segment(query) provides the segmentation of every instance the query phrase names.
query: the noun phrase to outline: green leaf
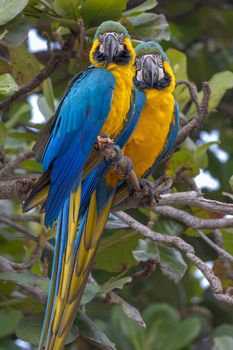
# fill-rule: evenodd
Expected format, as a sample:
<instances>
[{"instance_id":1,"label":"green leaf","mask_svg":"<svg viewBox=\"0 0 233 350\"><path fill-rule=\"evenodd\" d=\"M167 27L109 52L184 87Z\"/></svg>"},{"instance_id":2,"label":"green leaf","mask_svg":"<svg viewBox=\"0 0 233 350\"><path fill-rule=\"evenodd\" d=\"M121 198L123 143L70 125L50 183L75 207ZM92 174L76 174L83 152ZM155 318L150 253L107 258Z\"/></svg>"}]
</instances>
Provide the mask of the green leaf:
<instances>
[{"instance_id":1,"label":"green leaf","mask_svg":"<svg viewBox=\"0 0 233 350\"><path fill-rule=\"evenodd\" d=\"M81 301L81 305L86 304L90 302L96 296L100 289L100 286L98 284L92 283L87 283L85 287L83 295Z\"/></svg>"},{"instance_id":2,"label":"green leaf","mask_svg":"<svg viewBox=\"0 0 233 350\"><path fill-rule=\"evenodd\" d=\"M96 347L97 347L104 350L116 350L115 344L112 343L107 337L87 316L87 315L80 311L79 311L77 315L77 322L79 329L79 333L81 334L82 338L86 339L86 340Z\"/></svg>"},{"instance_id":3,"label":"green leaf","mask_svg":"<svg viewBox=\"0 0 233 350\"><path fill-rule=\"evenodd\" d=\"M0 146L4 144L6 139L7 131L5 124L2 122L0 122Z\"/></svg>"},{"instance_id":4,"label":"green leaf","mask_svg":"<svg viewBox=\"0 0 233 350\"><path fill-rule=\"evenodd\" d=\"M103 270L111 272L120 272L124 270L126 266L129 267L137 265L139 263L133 258L132 252L137 246L140 235L136 232L132 230L119 230L113 234L101 240L96 259L95 263L94 268Z\"/></svg>"},{"instance_id":5,"label":"green leaf","mask_svg":"<svg viewBox=\"0 0 233 350\"><path fill-rule=\"evenodd\" d=\"M29 286L39 287L41 289L47 294L49 289L49 279L40 277L29 272L17 272L12 271L8 272L4 272L0 273L0 280L8 281L12 281L26 287Z\"/></svg>"},{"instance_id":6,"label":"green leaf","mask_svg":"<svg viewBox=\"0 0 233 350\"><path fill-rule=\"evenodd\" d=\"M102 21L112 19L110 20L115 20L120 18L121 13L126 7L126 0L108 0L104 1L94 0L83 0L82 5L81 12L81 16L84 20L85 24L89 27L95 26L100 24Z\"/></svg>"},{"instance_id":7,"label":"green leaf","mask_svg":"<svg viewBox=\"0 0 233 350\"><path fill-rule=\"evenodd\" d=\"M0 350L21 350L22 348L17 345L14 340L7 338L3 339L1 339L0 344Z\"/></svg>"},{"instance_id":8,"label":"green leaf","mask_svg":"<svg viewBox=\"0 0 233 350\"><path fill-rule=\"evenodd\" d=\"M143 312L143 316L145 319L147 324L152 324L156 322L164 321L168 321L173 323L174 324L179 322L179 315L176 309L173 307L167 304L163 303L159 303L157 304L153 304L146 308Z\"/></svg>"},{"instance_id":9,"label":"green leaf","mask_svg":"<svg viewBox=\"0 0 233 350\"><path fill-rule=\"evenodd\" d=\"M232 191L233 193L233 175L232 175L229 180L229 184Z\"/></svg>"},{"instance_id":10,"label":"green leaf","mask_svg":"<svg viewBox=\"0 0 233 350\"><path fill-rule=\"evenodd\" d=\"M10 64L11 72L12 76L15 78L16 82L20 85L22 85L32 80L39 71L41 68L41 66L36 57L37 56L30 54L25 44L23 44L13 48L11 47L8 48L11 58L11 66Z\"/></svg>"},{"instance_id":11,"label":"green leaf","mask_svg":"<svg viewBox=\"0 0 233 350\"><path fill-rule=\"evenodd\" d=\"M228 90L233 88L233 73L229 71L224 71L214 74L212 77L209 81L210 88L211 90L211 94L209 102L209 110L210 112L215 110L219 104L223 97L227 91ZM188 119L192 119L195 115L196 113L196 109L193 102L190 108L186 116L187 116ZM198 93L198 97L199 101L201 101L203 97L203 93L202 91Z\"/></svg>"},{"instance_id":12,"label":"green leaf","mask_svg":"<svg viewBox=\"0 0 233 350\"><path fill-rule=\"evenodd\" d=\"M118 295L114 293L111 293L111 303L120 304L122 308L123 311L127 317L134 321L140 326L144 328L146 328L146 325L138 309L129 304Z\"/></svg>"},{"instance_id":13,"label":"green leaf","mask_svg":"<svg viewBox=\"0 0 233 350\"><path fill-rule=\"evenodd\" d=\"M6 25L7 32L2 41L0 42L7 46L12 47L21 45L26 39L29 28L29 26L25 16L21 15L19 15L13 20Z\"/></svg>"},{"instance_id":14,"label":"green leaf","mask_svg":"<svg viewBox=\"0 0 233 350\"><path fill-rule=\"evenodd\" d=\"M167 52L166 52L170 60L176 80L188 80L187 67L187 58L185 54L184 53L174 49L168 49ZM181 110L183 110L186 105L190 100L190 96L189 91L185 84L183 84L176 87L174 95L178 103Z\"/></svg>"},{"instance_id":15,"label":"green leaf","mask_svg":"<svg viewBox=\"0 0 233 350\"><path fill-rule=\"evenodd\" d=\"M43 115L46 120L49 120L51 117L53 113L52 112L52 111L49 106L45 97L46 96L39 96L37 100L37 104L40 111Z\"/></svg>"},{"instance_id":16,"label":"green leaf","mask_svg":"<svg viewBox=\"0 0 233 350\"><path fill-rule=\"evenodd\" d=\"M5 124L6 128L9 129L13 128L18 121L26 115L28 115L30 112L30 107L28 103L24 103L26 104L21 105L8 121Z\"/></svg>"},{"instance_id":17,"label":"green leaf","mask_svg":"<svg viewBox=\"0 0 233 350\"><path fill-rule=\"evenodd\" d=\"M195 317L190 317L180 322L175 324L173 322L163 321L158 325L157 330L157 334L159 334L156 340L156 350L179 350L183 349L187 346L197 337L201 330L201 323L199 318Z\"/></svg>"},{"instance_id":18,"label":"green leaf","mask_svg":"<svg viewBox=\"0 0 233 350\"><path fill-rule=\"evenodd\" d=\"M14 333L15 330L22 316L21 312L13 309L8 309L5 311L1 310L0 313L0 325L1 323L0 332L0 338L2 338Z\"/></svg>"},{"instance_id":19,"label":"green leaf","mask_svg":"<svg viewBox=\"0 0 233 350\"><path fill-rule=\"evenodd\" d=\"M232 336L233 334L233 325L231 324L222 324L216 328L213 333L214 337L228 336Z\"/></svg>"},{"instance_id":20,"label":"green leaf","mask_svg":"<svg viewBox=\"0 0 233 350\"><path fill-rule=\"evenodd\" d=\"M13 77L8 73L5 74L1 75L0 76L0 97L3 96L7 96L13 93L13 92L18 90L18 86Z\"/></svg>"},{"instance_id":21,"label":"green leaf","mask_svg":"<svg viewBox=\"0 0 233 350\"><path fill-rule=\"evenodd\" d=\"M5 59L2 57L0 57L0 74L9 73L10 71L9 66L9 62Z\"/></svg>"},{"instance_id":22,"label":"green leaf","mask_svg":"<svg viewBox=\"0 0 233 350\"><path fill-rule=\"evenodd\" d=\"M108 293L110 291L114 289L123 289L124 285L131 282L132 280L132 278L130 277L123 277L125 278L118 279L114 281L105 283L104 285L100 286L100 288L98 292L99 295Z\"/></svg>"},{"instance_id":23,"label":"green leaf","mask_svg":"<svg viewBox=\"0 0 233 350\"><path fill-rule=\"evenodd\" d=\"M15 17L25 8L29 1L30 0L0 0L0 10L1 8L0 15L0 26L10 21Z\"/></svg>"},{"instance_id":24,"label":"green leaf","mask_svg":"<svg viewBox=\"0 0 233 350\"><path fill-rule=\"evenodd\" d=\"M62 17L69 19L73 19L77 20L80 15L80 0L54 0L53 3L54 11L55 9L56 13Z\"/></svg>"},{"instance_id":25,"label":"green leaf","mask_svg":"<svg viewBox=\"0 0 233 350\"><path fill-rule=\"evenodd\" d=\"M185 273L187 269L187 265L184 260L181 254L177 249L169 247L165 245L159 243L160 263L161 270L165 276L177 283L181 280Z\"/></svg>"},{"instance_id":26,"label":"green leaf","mask_svg":"<svg viewBox=\"0 0 233 350\"><path fill-rule=\"evenodd\" d=\"M50 78L48 78L42 83L42 87L43 93L44 95L49 108L51 112L50 114L52 114L54 111L54 94L53 89L52 82Z\"/></svg>"},{"instance_id":27,"label":"green leaf","mask_svg":"<svg viewBox=\"0 0 233 350\"><path fill-rule=\"evenodd\" d=\"M159 261L159 253L157 244L151 240L147 239L139 239L138 244L138 246L132 253L136 261L144 261L152 260Z\"/></svg>"},{"instance_id":28,"label":"green leaf","mask_svg":"<svg viewBox=\"0 0 233 350\"><path fill-rule=\"evenodd\" d=\"M193 158L199 168L203 168L204 169L208 167L208 160L207 151L209 147L215 144L220 144L220 141L213 141L204 144L196 148L193 153Z\"/></svg>"},{"instance_id":29,"label":"green leaf","mask_svg":"<svg viewBox=\"0 0 233 350\"><path fill-rule=\"evenodd\" d=\"M137 14L142 13L146 11L154 8L159 3L155 0L148 0L143 3L131 9L124 12L123 13L124 16L133 16Z\"/></svg>"},{"instance_id":30,"label":"green leaf","mask_svg":"<svg viewBox=\"0 0 233 350\"><path fill-rule=\"evenodd\" d=\"M169 28L165 16L161 14L159 15L152 13L143 13L136 16L131 16L127 17L128 22L132 25L131 26L126 24L127 27L129 27L130 33L135 37L140 37L141 40L154 40L158 41L163 40L169 40L170 36Z\"/></svg>"},{"instance_id":31,"label":"green leaf","mask_svg":"<svg viewBox=\"0 0 233 350\"><path fill-rule=\"evenodd\" d=\"M38 173L42 172L42 165L35 160L33 159L29 159L25 160L25 161L21 163L21 168L25 169L29 171L31 171L35 173L38 172Z\"/></svg>"},{"instance_id":32,"label":"green leaf","mask_svg":"<svg viewBox=\"0 0 233 350\"><path fill-rule=\"evenodd\" d=\"M43 324L43 318L37 315L35 316L26 316L22 318L17 327L16 332L17 337L32 344L37 345L39 344L40 336ZM65 343L66 344L68 344L72 342L76 339L78 335L78 330L74 327L73 327Z\"/></svg>"},{"instance_id":33,"label":"green leaf","mask_svg":"<svg viewBox=\"0 0 233 350\"><path fill-rule=\"evenodd\" d=\"M214 345L212 349L213 350L228 350L233 349L233 337L227 336L222 336L214 339Z\"/></svg>"},{"instance_id":34,"label":"green leaf","mask_svg":"<svg viewBox=\"0 0 233 350\"><path fill-rule=\"evenodd\" d=\"M187 170L184 170L184 173L190 176L195 176L199 174L199 168L194 160L193 155L193 154L185 150L181 150L179 151L174 153L171 158L167 161L166 175L170 176L175 175L178 169L183 166L187 167Z\"/></svg>"}]
</instances>

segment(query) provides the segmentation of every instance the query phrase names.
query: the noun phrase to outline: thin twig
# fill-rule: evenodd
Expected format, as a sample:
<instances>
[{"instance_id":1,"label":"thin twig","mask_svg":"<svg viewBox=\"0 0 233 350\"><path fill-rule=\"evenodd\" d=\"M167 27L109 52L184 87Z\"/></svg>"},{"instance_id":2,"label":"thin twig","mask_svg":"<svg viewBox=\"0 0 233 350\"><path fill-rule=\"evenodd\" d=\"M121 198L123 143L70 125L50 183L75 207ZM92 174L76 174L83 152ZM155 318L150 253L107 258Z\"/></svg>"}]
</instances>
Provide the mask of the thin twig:
<instances>
[{"instance_id":1,"label":"thin twig","mask_svg":"<svg viewBox=\"0 0 233 350\"><path fill-rule=\"evenodd\" d=\"M227 259L233 263L233 256L217 245L210 239L209 238L202 230L198 229L196 229L196 231L204 241L216 251L223 257L226 259Z\"/></svg>"},{"instance_id":2,"label":"thin twig","mask_svg":"<svg viewBox=\"0 0 233 350\"><path fill-rule=\"evenodd\" d=\"M194 118L180 130L173 150L177 149L177 148L194 129L198 131L200 130L203 124L203 123L208 116L209 114L208 108L209 104L209 100L211 91L208 82L203 82L202 87L203 85L203 98L200 105L198 105L198 113L196 117L197 118Z\"/></svg>"},{"instance_id":3,"label":"thin twig","mask_svg":"<svg viewBox=\"0 0 233 350\"><path fill-rule=\"evenodd\" d=\"M37 243L39 242L39 237L38 237L34 235L28 230L26 229L22 226L16 223L8 218L7 219L4 215L0 215L0 223L1 223L10 227L14 227L17 231L21 232L25 236L31 240ZM54 248L52 244L48 242L45 243L45 248L52 252L54 251Z\"/></svg>"},{"instance_id":4,"label":"thin twig","mask_svg":"<svg viewBox=\"0 0 233 350\"><path fill-rule=\"evenodd\" d=\"M25 150L18 154L16 158L5 165L5 166L0 172L0 180L3 180L8 178L15 169L19 168L20 164L24 161L33 157L34 155L34 154L33 150Z\"/></svg>"},{"instance_id":5,"label":"thin twig","mask_svg":"<svg viewBox=\"0 0 233 350\"><path fill-rule=\"evenodd\" d=\"M196 106L198 113L200 113L200 104L198 100L198 92L196 86L191 82L187 80L179 80L176 82L176 86L178 86L184 84L188 87L190 95L192 99L192 100Z\"/></svg>"}]
</instances>

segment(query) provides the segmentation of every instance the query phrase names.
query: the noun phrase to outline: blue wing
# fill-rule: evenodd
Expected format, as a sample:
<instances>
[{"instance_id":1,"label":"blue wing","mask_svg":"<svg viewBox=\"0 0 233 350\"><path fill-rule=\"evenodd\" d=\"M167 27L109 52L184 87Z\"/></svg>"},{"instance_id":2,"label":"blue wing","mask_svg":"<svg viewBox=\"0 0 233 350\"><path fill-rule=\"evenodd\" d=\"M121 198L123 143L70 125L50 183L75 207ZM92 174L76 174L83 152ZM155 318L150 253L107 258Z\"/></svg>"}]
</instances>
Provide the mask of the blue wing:
<instances>
[{"instance_id":1,"label":"blue wing","mask_svg":"<svg viewBox=\"0 0 233 350\"><path fill-rule=\"evenodd\" d=\"M106 173L111 163L102 160L94 170L87 176L83 182L82 187L82 193L80 209L80 215L85 211L92 193L98 184L98 189L97 193L98 201L98 210L104 207L109 197L114 189L108 189L103 179L104 174ZM127 122L124 126L124 128L115 143L121 148L122 148L130 136L138 122L141 112L145 104L146 100L145 94L141 91L135 90L133 95L134 99L131 104L131 107L128 114Z\"/></svg>"},{"instance_id":2,"label":"blue wing","mask_svg":"<svg viewBox=\"0 0 233 350\"><path fill-rule=\"evenodd\" d=\"M58 216L59 211L75 185L77 186L81 180L82 170L85 164L98 135L111 109L111 101L115 85L115 77L105 69L99 68L87 69L87 70L73 82L69 90L63 99L59 109L55 124L44 152L42 160L42 168L44 172L50 170L50 188L48 198L45 205L46 214L45 223L47 226L51 226Z\"/></svg>"}]
</instances>

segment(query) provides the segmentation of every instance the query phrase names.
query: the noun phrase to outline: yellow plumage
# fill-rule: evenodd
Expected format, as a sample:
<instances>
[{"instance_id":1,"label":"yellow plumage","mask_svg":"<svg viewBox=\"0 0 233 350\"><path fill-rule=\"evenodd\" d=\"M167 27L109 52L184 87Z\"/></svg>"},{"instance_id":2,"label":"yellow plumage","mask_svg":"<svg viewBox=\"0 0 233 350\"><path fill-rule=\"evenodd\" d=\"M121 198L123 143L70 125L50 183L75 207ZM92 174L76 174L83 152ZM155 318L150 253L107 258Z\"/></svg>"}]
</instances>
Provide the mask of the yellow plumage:
<instances>
[{"instance_id":1,"label":"yellow plumage","mask_svg":"<svg viewBox=\"0 0 233 350\"><path fill-rule=\"evenodd\" d=\"M139 178L143 176L146 171L151 167L163 149L166 142L170 126L174 116L174 111L175 101L172 93L173 93L175 86L175 78L171 68L165 60L164 65L165 71L171 76L171 82L169 86L160 90L154 89L145 89L144 91L146 95L146 103L141 113L139 121L133 133L122 150L122 153L130 158L133 164L134 170L136 174ZM108 184L113 187L119 182L119 176L116 175L112 168L105 177Z\"/></svg>"}]
</instances>

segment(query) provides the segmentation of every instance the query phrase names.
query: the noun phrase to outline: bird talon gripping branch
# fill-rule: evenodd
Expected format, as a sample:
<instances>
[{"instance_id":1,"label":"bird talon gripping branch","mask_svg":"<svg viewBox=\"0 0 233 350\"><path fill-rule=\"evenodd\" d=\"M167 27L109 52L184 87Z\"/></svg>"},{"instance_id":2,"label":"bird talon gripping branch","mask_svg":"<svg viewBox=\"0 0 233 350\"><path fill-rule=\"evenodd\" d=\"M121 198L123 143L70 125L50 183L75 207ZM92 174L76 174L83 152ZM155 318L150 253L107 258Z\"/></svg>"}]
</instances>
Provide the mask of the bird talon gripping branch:
<instances>
[{"instance_id":1,"label":"bird talon gripping branch","mask_svg":"<svg viewBox=\"0 0 233 350\"><path fill-rule=\"evenodd\" d=\"M140 187L140 191L139 191L132 189L131 192L132 196L137 200L140 200L141 203L145 205L151 207L155 206L158 202L158 199L155 197L154 192L154 188L148 180L144 178L142 178L138 180L138 182Z\"/></svg>"},{"instance_id":2,"label":"bird talon gripping branch","mask_svg":"<svg viewBox=\"0 0 233 350\"><path fill-rule=\"evenodd\" d=\"M122 156L122 157L119 161L115 163L115 170L116 174L122 177L126 177L129 176L129 175L133 169L133 165L131 160L130 158L126 156Z\"/></svg>"},{"instance_id":3,"label":"bird talon gripping branch","mask_svg":"<svg viewBox=\"0 0 233 350\"><path fill-rule=\"evenodd\" d=\"M96 140L95 148L101 150L105 148L106 146L114 144L114 141L109 137L106 135L101 135L97 136L97 142Z\"/></svg>"}]
</instances>

